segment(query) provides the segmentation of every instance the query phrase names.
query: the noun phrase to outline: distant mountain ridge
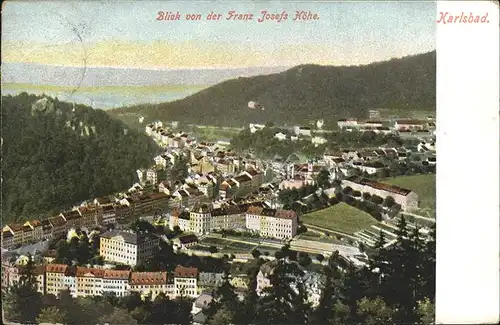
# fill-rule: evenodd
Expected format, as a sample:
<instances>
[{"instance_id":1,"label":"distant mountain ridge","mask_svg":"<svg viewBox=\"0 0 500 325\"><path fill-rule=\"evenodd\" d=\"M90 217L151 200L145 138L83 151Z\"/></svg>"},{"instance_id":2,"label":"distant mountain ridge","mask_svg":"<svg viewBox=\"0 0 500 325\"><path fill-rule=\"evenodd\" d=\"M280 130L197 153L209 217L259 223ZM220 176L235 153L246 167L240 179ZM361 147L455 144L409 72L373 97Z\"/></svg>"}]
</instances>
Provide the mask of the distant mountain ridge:
<instances>
[{"instance_id":1,"label":"distant mountain ridge","mask_svg":"<svg viewBox=\"0 0 500 325\"><path fill-rule=\"evenodd\" d=\"M328 123L343 117L365 117L369 108L428 109L435 109L436 69L436 51L359 66L335 66L301 65L279 73L249 77L241 77L222 82L185 98L171 102L152 105L138 105L107 111L112 115L121 118L126 115L135 114L143 116L148 120L176 120L188 123L228 126L240 126L248 123L274 121L280 124L293 123L302 123L306 120L323 119ZM264 106L265 110L248 108L249 101L254 101Z\"/></svg>"},{"instance_id":2,"label":"distant mountain ridge","mask_svg":"<svg viewBox=\"0 0 500 325\"><path fill-rule=\"evenodd\" d=\"M217 69L208 68L200 69L196 68L190 69L179 68L158 70L150 69L125 69L109 67L76 67L58 66L24 63L2 63L2 83L9 83L56 86L90 87L101 86L147 86L170 85L212 85L228 79L243 76L250 76L280 72L290 67L258 67Z\"/></svg>"}]
</instances>

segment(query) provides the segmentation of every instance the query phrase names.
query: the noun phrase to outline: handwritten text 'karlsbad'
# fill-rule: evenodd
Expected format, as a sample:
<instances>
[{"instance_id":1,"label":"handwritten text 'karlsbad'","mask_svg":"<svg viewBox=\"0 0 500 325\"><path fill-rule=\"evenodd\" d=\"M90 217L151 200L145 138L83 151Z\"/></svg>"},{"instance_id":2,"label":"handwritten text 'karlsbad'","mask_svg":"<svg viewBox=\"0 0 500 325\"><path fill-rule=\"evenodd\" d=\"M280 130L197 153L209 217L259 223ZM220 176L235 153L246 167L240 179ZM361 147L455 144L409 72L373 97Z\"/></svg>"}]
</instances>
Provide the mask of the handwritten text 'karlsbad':
<instances>
[{"instance_id":1,"label":"handwritten text 'karlsbad'","mask_svg":"<svg viewBox=\"0 0 500 325\"><path fill-rule=\"evenodd\" d=\"M448 23L489 23L488 16L488 12L483 15L474 15L471 11L469 15L467 15L463 12L459 15L453 15L449 12L439 12L440 16L438 20L437 19L437 23L447 24Z\"/></svg>"}]
</instances>

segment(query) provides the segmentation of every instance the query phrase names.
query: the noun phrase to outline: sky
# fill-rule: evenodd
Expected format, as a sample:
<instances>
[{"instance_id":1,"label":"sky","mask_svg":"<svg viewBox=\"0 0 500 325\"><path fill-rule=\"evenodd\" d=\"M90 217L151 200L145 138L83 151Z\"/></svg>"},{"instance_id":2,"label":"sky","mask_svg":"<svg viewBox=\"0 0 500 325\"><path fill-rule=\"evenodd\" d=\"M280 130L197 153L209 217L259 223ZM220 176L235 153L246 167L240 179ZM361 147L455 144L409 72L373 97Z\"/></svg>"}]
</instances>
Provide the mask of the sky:
<instances>
[{"instance_id":1,"label":"sky","mask_svg":"<svg viewBox=\"0 0 500 325\"><path fill-rule=\"evenodd\" d=\"M2 18L2 63L32 63L50 65L155 69L290 66L302 64L343 65L363 64L435 50L436 4L430 1L420 2L335 2L221 1L161 2L139 1L135 2L123 1L56 1L50 2L8 1L3 3ZM277 14L285 11L288 15L288 20L258 22L262 10ZM293 21L296 10L310 11L319 15L319 20ZM229 11L240 13L251 13L255 16L253 21L240 21L226 20ZM181 21L156 21L159 11L181 13ZM189 13L201 13L202 21L186 21L184 15ZM222 14L220 21L209 21L205 18L211 11Z\"/></svg>"}]
</instances>

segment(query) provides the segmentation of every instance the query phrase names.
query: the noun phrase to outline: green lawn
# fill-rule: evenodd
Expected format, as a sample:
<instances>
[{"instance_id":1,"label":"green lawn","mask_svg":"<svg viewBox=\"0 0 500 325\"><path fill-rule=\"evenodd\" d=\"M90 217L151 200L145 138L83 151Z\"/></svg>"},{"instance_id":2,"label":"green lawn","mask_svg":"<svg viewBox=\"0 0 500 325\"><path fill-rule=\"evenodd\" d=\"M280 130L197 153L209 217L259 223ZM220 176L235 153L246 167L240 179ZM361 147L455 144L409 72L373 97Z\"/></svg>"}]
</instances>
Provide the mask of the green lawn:
<instances>
[{"instance_id":1,"label":"green lawn","mask_svg":"<svg viewBox=\"0 0 500 325\"><path fill-rule=\"evenodd\" d=\"M422 174L424 175L401 176L390 178L383 180L383 182L412 190L418 194L419 200L419 207L420 209L419 213L427 217L435 217L436 205L436 178L435 174Z\"/></svg>"},{"instance_id":2,"label":"green lawn","mask_svg":"<svg viewBox=\"0 0 500 325\"><path fill-rule=\"evenodd\" d=\"M342 202L331 207L308 214L301 216L301 221L313 225L350 234L357 232L379 222L367 213Z\"/></svg>"}]
</instances>

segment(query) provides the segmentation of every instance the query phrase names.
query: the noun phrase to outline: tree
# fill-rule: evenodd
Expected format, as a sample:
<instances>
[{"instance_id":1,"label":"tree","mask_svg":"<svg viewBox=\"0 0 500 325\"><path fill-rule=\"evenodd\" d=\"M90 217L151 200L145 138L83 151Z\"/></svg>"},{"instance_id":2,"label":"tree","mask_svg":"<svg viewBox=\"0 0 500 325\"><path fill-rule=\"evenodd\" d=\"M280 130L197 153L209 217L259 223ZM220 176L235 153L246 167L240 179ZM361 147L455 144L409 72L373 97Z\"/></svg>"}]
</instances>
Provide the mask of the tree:
<instances>
[{"instance_id":1,"label":"tree","mask_svg":"<svg viewBox=\"0 0 500 325\"><path fill-rule=\"evenodd\" d=\"M322 170L318 173L317 177L317 181L316 179L319 188L324 188L322 189L330 188L332 185L330 179L330 172L327 170Z\"/></svg>"},{"instance_id":2,"label":"tree","mask_svg":"<svg viewBox=\"0 0 500 325\"><path fill-rule=\"evenodd\" d=\"M175 159L174 163L170 172L170 179L174 182L179 181L183 181L187 178L188 174L188 160L185 156L181 155Z\"/></svg>"},{"instance_id":3,"label":"tree","mask_svg":"<svg viewBox=\"0 0 500 325\"><path fill-rule=\"evenodd\" d=\"M394 198L392 196L388 196L384 199L383 204L384 206L390 208L396 203Z\"/></svg>"},{"instance_id":4,"label":"tree","mask_svg":"<svg viewBox=\"0 0 500 325\"><path fill-rule=\"evenodd\" d=\"M257 249L253 249L252 252L252 256L256 259L260 257L261 256L261 252Z\"/></svg>"},{"instance_id":5,"label":"tree","mask_svg":"<svg viewBox=\"0 0 500 325\"><path fill-rule=\"evenodd\" d=\"M68 319L67 314L66 312L59 309L58 307L52 306L53 307L43 308L37 318L37 322L40 323L65 324L66 324Z\"/></svg>"},{"instance_id":6,"label":"tree","mask_svg":"<svg viewBox=\"0 0 500 325\"><path fill-rule=\"evenodd\" d=\"M426 300L420 301L418 303L418 310L417 312L420 318L420 324L425 325L434 324L435 322L435 307L434 303L431 302L429 298L424 299Z\"/></svg>"},{"instance_id":7,"label":"tree","mask_svg":"<svg viewBox=\"0 0 500 325\"><path fill-rule=\"evenodd\" d=\"M363 324L375 325L382 324L394 324L393 318L394 314L394 310L388 306L381 298L377 298L373 300L366 298L362 298L358 303L358 314Z\"/></svg>"},{"instance_id":8,"label":"tree","mask_svg":"<svg viewBox=\"0 0 500 325\"><path fill-rule=\"evenodd\" d=\"M264 289L264 294L259 300L256 307L255 324L305 324L309 321L310 307L307 303L307 296L302 281L303 272L297 263L288 261L284 259L278 259L272 273L269 276L271 286Z\"/></svg>"},{"instance_id":9,"label":"tree","mask_svg":"<svg viewBox=\"0 0 500 325\"><path fill-rule=\"evenodd\" d=\"M320 262L324 262L322 261L326 258L321 254L318 254L316 257L316 259Z\"/></svg>"},{"instance_id":10,"label":"tree","mask_svg":"<svg viewBox=\"0 0 500 325\"><path fill-rule=\"evenodd\" d=\"M234 324L234 322L235 316L233 311L231 310L226 306L222 306L211 318L208 323L210 325L225 325Z\"/></svg>"},{"instance_id":11,"label":"tree","mask_svg":"<svg viewBox=\"0 0 500 325\"><path fill-rule=\"evenodd\" d=\"M381 204L383 203L383 199L379 196L378 195L374 195L371 197L371 201L376 204Z\"/></svg>"},{"instance_id":12,"label":"tree","mask_svg":"<svg viewBox=\"0 0 500 325\"><path fill-rule=\"evenodd\" d=\"M350 195L353 191L353 189L349 186L345 187L343 190L343 194L348 195Z\"/></svg>"},{"instance_id":13,"label":"tree","mask_svg":"<svg viewBox=\"0 0 500 325\"><path fill-rule=\"evenodd\" d=\"M312 259L310 258L309 254L302 252L300 252L299 255L299 260L298 258L299 265L303 266L301 267L306 267L310 265L312 263Z\"/></svg>"},{"instance_id":14,"label":"tree","mask_svg":"<svg viewBox=\"0 0 500 325\"><path fill-rule=\"evenodd\" d=\"M218 315L219 319L226 319L231 316L231 320L238 318L240 313L241 316L241 310L239 306L237 295L235 293L235 289L229 280L229 274L225 272L221 285L216 289L213 295L213 298L208 307L206 311L207 320L211 323L219 310L225 308L226 312L222 314Z\"/></svg>"},{"instance_id":15,"label":"tree","mask_svg":"<svg viewBox=\"0 0 500 325\"><path fill-rule=\"evenodd\" d=\"M99 318L99 322L103 324L117 325L121 325L125 324L130 325L136 325L139 323L126 311L122 309L116 308L115 308L112 313L108 315L104 315Z\"/></svg>"},{"instance_id":16,"label":"tree","mask_svg":"<svg viewBox=\"0 0 500 325\"><path fill-rule=\"evenodd\" d=\"M25 266L20 270L21 274L19 282L8 288L3 296L3 301L4 318L12 322L25 323L34 323L40 311L42 302L41 295L37 290L37 282L35 274L35 268L31 254L28 254L28 260Z\"/></svg>"},{"instance_id":17,"label":"tree","mask_svg":"<svg viewBox=\"0 0 500 325\"><path fill-rule=\"evenodd\" d=\"M353 197L361 197L361 195L362 195L360 191L353 191L352 194Z\"/></svg>"}]
</instances>

